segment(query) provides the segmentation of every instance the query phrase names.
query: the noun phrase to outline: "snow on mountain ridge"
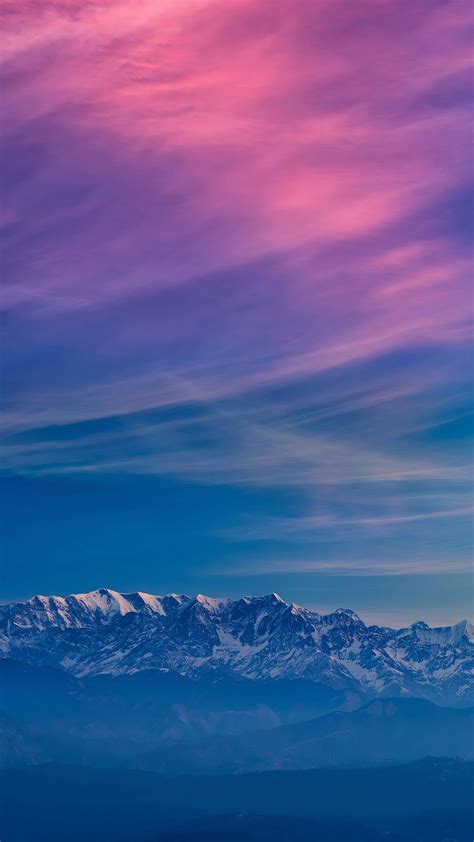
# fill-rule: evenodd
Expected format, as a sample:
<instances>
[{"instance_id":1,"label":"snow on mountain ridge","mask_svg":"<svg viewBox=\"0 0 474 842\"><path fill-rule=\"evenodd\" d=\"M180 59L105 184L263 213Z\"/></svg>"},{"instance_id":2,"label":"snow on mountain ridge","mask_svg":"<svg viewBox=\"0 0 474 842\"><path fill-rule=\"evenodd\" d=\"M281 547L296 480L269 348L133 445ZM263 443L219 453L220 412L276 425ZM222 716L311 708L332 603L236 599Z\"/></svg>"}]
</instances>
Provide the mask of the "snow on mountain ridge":
<instances>
[{"instance_id":1,"label":"snow on mountain ridge","mask_svg":"<svg viewBox=\"0 0 474 842\"><path fill-rule=\"evenodd\" d=\"M326 614L322 614L294 603L288 603L275 593L252 597L245 596L235 601L227 597L210 597L200 593L193 597L185 594L172 593L161 595L157 595L139 591L127 593L123 593L107 588L100 588L86 593L72 593L64 597L56 595L36 595L27 600L0 605L0 619L4 609L13 609L15 613L21 614L21 608L35 607L37 615L39 606L44 606L45 617L53 623L57 621L57 613L65 613L74 603L78 603L95 614L101 614L104 620L111 619L117 614L135 613L147 608L160 615L166 616L165 604L170 602L175 603L176 608L196 602L210 611L216 612L239 603L254 604L261 602L284 606L294 613L303 612L319 618L325 625L340 619L345 619L366 625L357 613L348 608L338 608ZM384 628L401 633L414 630L419 639L430 640L442 639L454 641L465 633L472 642L474 638L474 625L464 619L451 626L431 627L425 621L419 620L406 627L398 629Z\"/></svg>"},{"instance_id":2,"label":"snow on mountain ridge","mask_svg":"<svg viewBox=\"0 0 474 842\"><path fill-rule=\"evenodd\" d=\"M126 593L101 588L86 594L71 594L65 597L38 596L26 601L0 606L0 650L4 655L31 663L60 667L77 675L130 673L149 668L172 670L191 676L204 672L216 675L223 670L251 679L300 678L323 682L335 687L367 692L418 695L437 700L460 701L472 699L474 666L471 626L465 620L453 626L432 629L421 621L399 630L365 624L351 609L339 609L326 615L286 602L276 594L233 599L172 594L154 595L142 592Z\"/></svg>"},{"instance_id":3,"label":"snow on mountain ridge","mask_svg":"<svg viewBox=\"0 0 474 842\"><path fill-rule=\"evenodd\" d=\"M142 592L122 593L106 588L100 588L87 593L70 594L65 597L59 596L35 596L28 600L0 606L0 617L7 611L11 623L23 627L35 627L39 629L49 625L61 627L74 627L81 628L84 624L93 621L106 624L117 615L123 616L130 613L136 613L144 609L165 616L169 607L177 607L191 600L189 596L175 594L155 595Z\"/></svg>"}]
</instances>

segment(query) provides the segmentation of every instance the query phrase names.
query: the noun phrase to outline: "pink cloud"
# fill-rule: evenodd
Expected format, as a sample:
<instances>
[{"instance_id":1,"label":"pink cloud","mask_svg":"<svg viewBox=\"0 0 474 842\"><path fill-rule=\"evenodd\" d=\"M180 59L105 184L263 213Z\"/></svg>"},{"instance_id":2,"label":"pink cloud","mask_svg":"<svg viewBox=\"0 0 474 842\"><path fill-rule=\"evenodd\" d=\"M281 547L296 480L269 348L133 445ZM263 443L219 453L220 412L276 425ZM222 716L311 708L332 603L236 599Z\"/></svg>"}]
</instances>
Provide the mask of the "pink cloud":
<instances>
[{"instance_id":1,"label":"pink cloud","mask_svg":"<svg viewBox=\"0 0 474 842\"><path fill-rule=\"evenodd\" d=\"M78 315L77 335L91 312L122 301L125 313L133 296L182 287L182 299L172 312L172 328L161 315L145 330L146 312L113 334L111 326L86 329L87 341L95 341L95 360L106 363L123 351L181 348L190 335L194 340L187 364L166 358L173 402L194 393L220 396L288 381L416 344L463 344L466 340L466 298L470 275L469 255L449 233L426 227L431 208L446 205L470 174L471 156L466 129L470 106L465 76L472 55L466 33L470 8L464 0L437 4L426 0L347 3L343 0L278 0L269 4L246 0L168 0L33 3L20 2L2 4L5 134L15 177L4 225L13 255L13 282L3 289L7 306L28 313L38 330L66 347L77 340L73 328L57 325L64 313ZM155 371L132 370L117 377L86 372L65 387L52 382L46 415L98 417L112 405L131 409L157 405L168 391ZM41 386L13 416L44 415ZM219 276L240 265L238 280L219 298ZM129 384L117 395L117 381ZM216 317L208 316L217 301Z\"/></svg>"},{"instance_id":2,"label":"pink cloud","mask_svg":"<svg viewBox=\"0 0 474 842\"><path fill-rule=\"evenodd\" d=\"M19 80L7 100L19 125L53 113L80 161L101 168L104 156L118 168L148 169L149 187L177 199L178 206L164 222L143 212L147 237L153 229L163 251L180 248L184 237L194 242L183 249L189 259L155 267L158 284L188 275L194 258L211 270L227 262L241 262L270 251L299 249L370 236L439 198L466 170L466 138L461 119L467 106L431 110L415 103L447 76L465 71L471 55L465 35L466 3L460 2L438 7L425 3L401 4L300 2L298 13L289 1L271 4L196 2L168 3L49 3L40 16L30 3L6 4L6 70ZM140 238L132 223L128 246L132 248ZM128 242L112 246L118 258ZM141 281L128 277L125 286ZM162 165L173 168L163 175Z\"/></svg>"}]
</instances>

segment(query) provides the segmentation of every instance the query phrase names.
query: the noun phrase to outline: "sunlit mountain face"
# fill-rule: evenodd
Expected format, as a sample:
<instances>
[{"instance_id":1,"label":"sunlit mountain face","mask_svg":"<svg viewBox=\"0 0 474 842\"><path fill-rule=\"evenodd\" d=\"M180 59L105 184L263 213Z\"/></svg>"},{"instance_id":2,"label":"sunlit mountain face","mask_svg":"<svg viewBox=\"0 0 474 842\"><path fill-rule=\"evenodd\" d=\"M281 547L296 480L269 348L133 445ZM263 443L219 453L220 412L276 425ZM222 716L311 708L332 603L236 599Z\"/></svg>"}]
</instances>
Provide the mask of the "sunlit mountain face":
<instances>
[{"instance_id":1,"label":"sunlit mountain face","mask_svg":"<svg viewBox=\"0 0 474 842\"><path fill-rule=\"evenodd\" d=\"M303 842L472 842L473 697L472 476L472 82L471 5L465 0L225 0L44 0L2 0L1 106L3 335L5 340L0 488L3 510L0 597L0 833L2 842L283 840Z\"/></svg>"}]
</instances>

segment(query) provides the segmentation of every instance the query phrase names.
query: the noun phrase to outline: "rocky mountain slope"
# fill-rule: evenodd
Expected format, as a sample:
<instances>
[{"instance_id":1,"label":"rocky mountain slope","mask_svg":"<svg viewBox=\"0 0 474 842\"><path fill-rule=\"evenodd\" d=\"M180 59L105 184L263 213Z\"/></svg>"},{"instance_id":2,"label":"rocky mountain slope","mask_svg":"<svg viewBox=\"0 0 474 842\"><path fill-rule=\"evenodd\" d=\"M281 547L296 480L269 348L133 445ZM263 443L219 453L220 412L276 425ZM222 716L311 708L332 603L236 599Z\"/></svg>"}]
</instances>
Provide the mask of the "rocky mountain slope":
<instances>
[{"instance_id":1,"label":"rocky mountain slope","mask_svg":"<svg viewBox=\"0 0 474 842\"><path fill-rule=\"evenodd\" d=\"M257 680L302 678L323 683L337 689L389 696L412 695L450 704L470 704L474 698L474 628L465 620L453 626L432 629L423 621L399 630L372 625L368 626L351 610L343 609L324 615L284 601L276 594L232 600L172 594L157 596L143 593L121 594L105 588L90 593L58 597L37 596L28 601L0 606L0 650L2 655L32 664L60 668L77 676L132 673L145 669L173 670L187 676L229 674Z\"/></svg>"}]
</instances>

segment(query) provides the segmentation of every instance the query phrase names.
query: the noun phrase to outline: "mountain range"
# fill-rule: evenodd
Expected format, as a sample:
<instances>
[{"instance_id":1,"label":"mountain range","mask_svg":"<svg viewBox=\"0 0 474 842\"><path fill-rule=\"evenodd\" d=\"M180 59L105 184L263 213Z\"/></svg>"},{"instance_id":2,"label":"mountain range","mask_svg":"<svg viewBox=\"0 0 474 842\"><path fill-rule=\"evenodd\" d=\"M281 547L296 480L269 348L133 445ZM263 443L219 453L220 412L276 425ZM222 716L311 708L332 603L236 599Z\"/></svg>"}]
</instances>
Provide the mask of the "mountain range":
<instances>
[{"instance_id":1,"label":"mountain range","mask_svg":"<svg viewBox=\"0 0 474 842\"><path fill-rule=\"evenodd\" d=\"M441 707L422 699L376 699L354 711L337 711L306 721L289 724L271 729L237 735L214 735L213 740L203 739L172 746L163 746L145 754L135 766L164 774L224 774L256 771L295 770L338 767L361 767L392 762L407 762L428 756L457 757L469 760L474 759L474 708L454 709Z\"/></svg>"},{"instance_id":2,"label":"mountain range","mask_svg":"<svg viewBox=\"0 0 474 842\"><path fill-rule=\"evenodd\" d=\"M438 706L424 699L404 698L392 699L376 698L353 708L354 696L305 680L258 681L239 678L186 678L176 673L147 670L128 675L100 675L80 679L48 667L33 667L8 659L0 660L0 767L15 768L49 762L79 763L99 768L135 768L173 776L184 774L223 774L256 771L309 769L315 767L358 766L411 761L430 755L474 759L474 708Z\"/></svg>"},{"instance_id":3,"label":"mountain range","mask_svg":"<svg viewBox=\"0 0 474 842\"><path fill-rule=\"evenodd\" d=\"M29 664L57 668L79 678L105 674L115 676L131 674L148 669L170 671L192 679L205 676L212 680L225 676L256 681L297 679L321 683L340 692L391 697L415 696L450 705L468 705L474 701L474 627L465 620L453 626L430 628L423 620L401 629L366 624L356 613L344 608L325 615L284 601L277 594L237 599L172 594L158 596L140 592L123 594L106 588L87 593L67 596L36 596L26 602L13 602L0 607L0 655Z\"/></svg>"},{"instance_id":4,"label":"mountain range","mask_svg":"<svg viewBox=\"0 0 474 842\"><path fill-rule=\"evenodd\" d=\"M217 735L230 736L252 733L318 717L334 710L348 710L362 700L320 684L303 680L253 681L237 677L189 678L173 672L146 670L127 675L102 675L79 678L49 667L35 667L6 658L0 660L0 766L15 766L55 760L113 766L137 761L147 766L146 753L153 749L202 740L215 740Z\"/></svg>"},{"instance_id":5,"label":"mountain range","mask_svg":"<svg viewBox=\"0 0 474 842\"><path fill-rule=\"evenodd\" d=\"M81 839L139 842L198 840L268 840L346 842L471 842L474 826L471 803L473 776L473 629L467 622L435 629L420 621L402 630L367 624L349 608L324 615L284 601L275 594L231 600L203 596L128 594L104 589L60 598L43 596L0 606L0 824L5 842L77 842Z\"/></svg>"}]
</instances>

